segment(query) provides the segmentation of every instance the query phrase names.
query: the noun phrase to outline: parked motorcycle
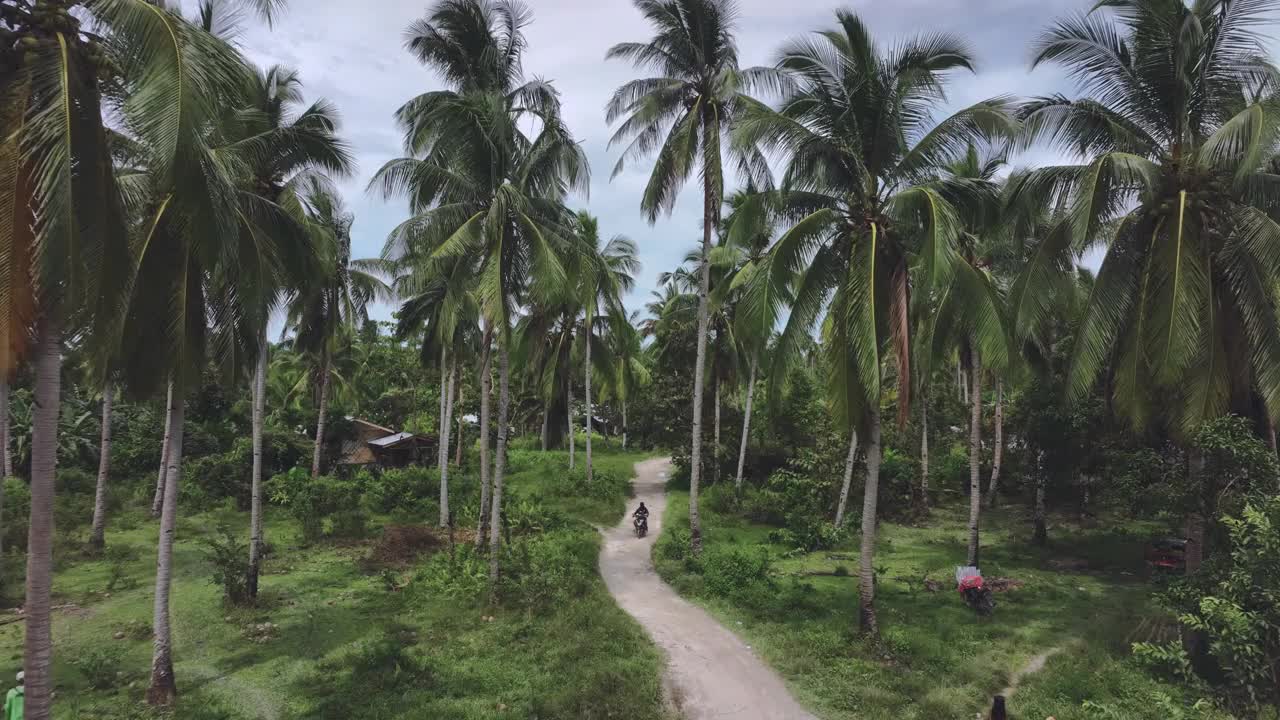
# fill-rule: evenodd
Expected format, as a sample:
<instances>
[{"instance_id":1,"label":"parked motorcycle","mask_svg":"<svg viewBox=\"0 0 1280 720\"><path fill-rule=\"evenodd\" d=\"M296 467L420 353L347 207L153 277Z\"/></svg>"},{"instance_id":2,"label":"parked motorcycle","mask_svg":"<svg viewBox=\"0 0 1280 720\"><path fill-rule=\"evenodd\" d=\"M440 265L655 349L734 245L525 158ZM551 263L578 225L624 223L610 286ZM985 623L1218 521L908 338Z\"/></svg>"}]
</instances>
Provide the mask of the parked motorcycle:
<instances>
[{"instance_id":1,"label":"parked motorcycle","mask_svg":"<svg viewBox=\"0 0 1280 720\"><path fill-rule=\"evenodd\" d=\"M994 597L990 589L985 584L979 569L971 566L965 566L956 568L957 589L965 601L979 616L985 617L991 615L995 607Z\"/></svg>"}]
</instances>

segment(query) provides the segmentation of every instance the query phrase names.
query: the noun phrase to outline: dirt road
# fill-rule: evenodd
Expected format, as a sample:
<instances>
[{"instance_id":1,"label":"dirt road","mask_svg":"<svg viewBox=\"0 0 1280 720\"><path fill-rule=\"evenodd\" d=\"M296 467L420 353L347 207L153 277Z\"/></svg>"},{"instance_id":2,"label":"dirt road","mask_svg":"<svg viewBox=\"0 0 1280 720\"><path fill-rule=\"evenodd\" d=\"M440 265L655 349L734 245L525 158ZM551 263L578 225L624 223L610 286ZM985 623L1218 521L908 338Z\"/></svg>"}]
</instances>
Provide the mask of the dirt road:
<instances>
[{"instance_id":1,"label":"dirt road","mask_svg":"<svg viewBox=\"0 0 1280 720\"><path fill-rule=\"evenodd\" d=\"M668 657L668 681L676 706L688 720L726 719L745 720L816 720L791 697L780 678L757 657L749 647L704 611L681 598L656 575L649 557L656 537L660 534L666 502L664 484L671 463L661 458L636 464L635 495L622 524L606 532L600 562L602 576L619 605L639 622ZM642 540L635 537L629 515L642 500L651 511L648 536Z\"/></svg>"}]
</instances>

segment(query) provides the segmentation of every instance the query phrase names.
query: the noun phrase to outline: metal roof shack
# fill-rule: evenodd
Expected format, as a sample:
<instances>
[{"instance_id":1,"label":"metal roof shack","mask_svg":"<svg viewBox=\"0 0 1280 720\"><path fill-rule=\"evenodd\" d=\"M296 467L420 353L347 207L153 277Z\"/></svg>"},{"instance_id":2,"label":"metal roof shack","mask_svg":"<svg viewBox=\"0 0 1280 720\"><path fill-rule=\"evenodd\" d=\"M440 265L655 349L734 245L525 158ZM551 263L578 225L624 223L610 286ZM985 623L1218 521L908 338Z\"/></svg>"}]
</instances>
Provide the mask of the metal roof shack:
<instances>
[{"instance_id":1,"label":"metal roof shack","mask_svg":"<svg viewBox=\"0 0 1280 720\"><path fill-rule=\"evenodd\" d=\"M351 466L402 467L430 460L438 441L432 436L393 430L362 419L348 417L352 427L351 435L343 441L338 465Z\"/></svg>"}]
</instances>

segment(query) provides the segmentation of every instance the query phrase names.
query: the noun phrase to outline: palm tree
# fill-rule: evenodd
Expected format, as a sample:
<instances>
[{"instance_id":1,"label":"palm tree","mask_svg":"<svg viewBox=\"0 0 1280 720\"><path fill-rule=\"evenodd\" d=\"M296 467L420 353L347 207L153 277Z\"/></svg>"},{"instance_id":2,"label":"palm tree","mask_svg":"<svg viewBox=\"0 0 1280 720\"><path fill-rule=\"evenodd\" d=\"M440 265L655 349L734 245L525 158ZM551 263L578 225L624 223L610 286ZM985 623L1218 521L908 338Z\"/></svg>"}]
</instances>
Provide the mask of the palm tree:
<instances>
[{"instance_id":1,"label":"palm tree","mask_svg":"<svg viewBox=\"0 0 1280 720\"><path fill-rule=\"evenodd\" d=\"M693 375L690 499L691 550L700 554L702 543L698 506L702 443L702 406L709 320L710 258L713 234L719 220L718 211L723 195L723 156L721 144L752 100L746 93L756 84L769 83L773 72L762 68L740 69L734 36L735 6L728 0L635 0L635 4L656 32L649 42L620 43L609 50L605 58L628 60L639 68L652 69L658 76L630 81L616 90L607 107L608 123L624 117L609 145L628 143L613 171L615 177L624 170L627 161L658 153L640 205L650 223L673 207L678 191L698 166L703 180L703 234L701 246L697 352ZM753 178L768 174L767 164L757 152L742 152L739 161Z\"/></svg>"},{"instance_id":2,"label":"palm tree","mask_svg":"<svg viewBox=\"0 0 1280 720\"><path fill-rule=\"evenodd\" d=\"M756 105L739 124L735 143L786 151L790 155L784 178L784 193L771 196L796 223L775 244L740 305L758 328L776 323L783 293L795 292L790 315L778 342L770 375L776 386L825 307L829 318L824 344L835 416L845 423L865 427L867 476L863 502L860 588L862 625L875 632L873 565L881 444L881 404L885 360L896 360L899 423L904 422L910 405L911 333L909 318L912 290L926 294L951 282L960 223L956 209L927 178L939 161L983 134L1011 129L1003 100L981 102L935 124L929 109L941 98L950 72L973 69L967 48L948 34L922 37L881 55L861 19L839 10L836 28L789 44L780 54L779 65L794 86L778 112Z\"/></svg>"},{"instance_id":3,"label":"palm tree","mask_svg":"<svg viewBox=\"0 0 1280 720\"><path fill-rule=\"evenodd\" d=\"M949 200L960 213L963 229L957 238L958 258L949 285L939 289L937 301L928 306L926 336L931 339L931 347L919 376L926 381L933 365L929 358L942 358L955 346L970 378L970 495L968 565L978 566L979 560L982 489L981 481L982 373L984 369L1000 378L1007 372L1015 355L1012 349L1012 335L1005 317L1005 302L991 269L993 253L1007 235L1001 212L1003 200L996 176L1005 160L1001 153L982 155L972 144L966 152L946 165L935 182L939 194Z\"/></svg>"},{"instance_id":4,"label":"palm tree","mask_svg":"<svg viewBox=\"0 0 1280 720\"><path fill-rule=\"evenodd\" d=\"M651 376L643 358L644 352L638 311L626 316L616 316L611 319L608 337L616 367L603 388L602 399L610 399L619 403L621 414L621 446L625 452L628 442L628 402L634 392L650 384Z\"/></svg>"},{"instance_id":5,"label":"palm tree","mask_svg":"<svg viewBox=\"0 0 1280 720\"><path fill-rule=\"evenodd\" d=\"M597 341L597 332L609 330L613 323L609 320L620 318L625 322L626 313L622 303L622 295L634 288L634 277L640 267L635 243L623 235L615 235L602 246L598 220L583 210L577 217L578 239L582 247L583 265L580 275L582 305L585 316L583 338L584 355L585 449L585 467L588 484L593 481L592 448L592 346L599 342L606 351L608 346L603 339ZM604 366L604 375L608 375L612 362Z\"/></svg>"},{"instance_id":6,"label":"palm tree","mask_svg":"<svg viewBox=\"0 0 1280 720\"><path fill-rule=\"evenodd\" d=\"M7 26L24 37L24 62L0 77L0 138L0 235L11 259L0 268L0 330L5 350L0 369L9 373L23 355L35 356L37 409L32 442L32 509L26 613L26 710L28 718L46 718L50 715L49 556L61 336L88 330L107 354L132 275L124 195L137 187L132 178L116 178L112 166L110 133L102 122L104 101L129 122L132 131L150 144L152 169L166 180L195 170L184 163L202 143L202 128L191 121L216 104L237 69L235 55L171 13L141 0L108 0L90 3L73 2L77 13L36 14L29 3L4 2ZM123 81L124 91L103 95L98 75ZM81 21L93 22L93 35L81 32ZM198 58L202 71L192 74L190 64ZM6 50L5 63L18 59Z\"/></svg>"},{"instance_id":7,"label":"palm tree","mask_svg":"<svg viewBox=\"0 0 1280 720\"><path fill-rule=\"evenodd\" d=\"M295 223L300 226L306 222L298 194L305 191L308 172L323 171L334 176L348 175L354 165L349 152L337 136L338 118L335 108L322 99L299 111L303 101L298 72L278 66L253 74L245 107L233 109L228 149L248 157L250 166L246 174L250 191L268 202L289 207ZM258 333L259 354L253 365L251 385L253 462L251 481L250 535L248 583L250 597L257 597L262 536L262 438L265 419L266 385L270 346L266 336L269 319L291 288L304 287L317 268L316 250L299 226L299 232L264 233L246 220L241 229L244 264L239 271L248 295L255 297L254 312L247 316L245 332Z\"/></svg>"},{"instance_id":8,"label":"palm tree","mask_svg":"<svg viewBox=\"0 0 1280 720\"><path fill-rule=\"evenodd\" d=\"M392 297L391 289L374 273L383 266L375 262L353 261L350 256L353 216L346 211L341 198L327 181L317 176L308 176L300 193L308 223L321 246L329 249L330 255L323 273L314 278L308 287L298 289L290 304L287 324L295 333L295 347L313 359L318 387L318 411L311 472L313 479L321 474L325 427L332 377L333 356L343 335L350 333L368 320L368 305L372 300Z\"/></svg>"},{"instance_id":9,"label":"palm tree","mask_svg":"<svg viewBox=\"0 0 1280 720\"><path fill-rule=\"evenodd\" d=\"M1074 258L1098 243L1107 249L1081 323L1068 375L1070 396L1078 399L1092 390L1108 361L1114 362L1110 382L1113 406L1136 428L1162 428L1183 439L1205 421L1232 412L1253 417L1261 404L1272 418L1280 409L1280 333L1271 278L1278 272L1276 205L1270 185L1277 134L1275 103L1277 70L1269 61L1257 29L1270 5L1257 2L1152 2L1107 0L1090 13L1058 21L1036 42L1034 64L1059 63L1076 79L1084 98L1043 97L1022 109L1029 135L1084 157L1082 164L1041 168L1025 175L1014 195L1024 205L1053 205L1063 197L1068 211L1042 243L1014 287L1011 300L1020 333L1039 322L1048 309L1037 288L1073 271ZM1213 511L1211 500L1188 512L1188 571L1196 571L1203 554L1204 518ZM1189 465L1192 481L1205 483L1204 498L1213 498L1212 478L1201 478L1202 457L1192 449Z\"/></svg>"},{"instance_id":10,"label":"palm tree","mask_svg":"<svg viewBox=\"0 0 1280 720\"><path fill-rule=\"evenodd\" d=\"M477 292L487 335L492 330L498 350L499 398L490 519L490 574L492 588L497 589L501 508L509 426L513 310L526 302L560 295L567 281L557 250L567 245L569 218L561 203L569 189L585 189L588 178L586 158L560 118L558 93L547 81L524 81L520 62L526 43L522 28L532 19L526 8L512 0L442 0L409 29L408 49L445 79L449 89L424 93L405 104L396 115L405 133L407 157L393 160L381 168L370 183L385 195L407 195L412 217L393 233L391 243L426 236L438 259L479 258ZM538 131L532 138L524 133L518 121L522 118L533 119Z\"/></svg>"},{"instance_id":11,"label":"palm tree","mask_svg":"<svg viewBox=\"0 0 1280 720\"><path fill-rule=\"evenodd\" d=\"M90 548L99 550L105 546L106 500L106 492L110 463L110 451L112 440L112 419L113 385L109 382L103 386L101 406L101 431L99 455L99 466L95 492L95 497L89 544Z\"/></svg>"}]
</instances>

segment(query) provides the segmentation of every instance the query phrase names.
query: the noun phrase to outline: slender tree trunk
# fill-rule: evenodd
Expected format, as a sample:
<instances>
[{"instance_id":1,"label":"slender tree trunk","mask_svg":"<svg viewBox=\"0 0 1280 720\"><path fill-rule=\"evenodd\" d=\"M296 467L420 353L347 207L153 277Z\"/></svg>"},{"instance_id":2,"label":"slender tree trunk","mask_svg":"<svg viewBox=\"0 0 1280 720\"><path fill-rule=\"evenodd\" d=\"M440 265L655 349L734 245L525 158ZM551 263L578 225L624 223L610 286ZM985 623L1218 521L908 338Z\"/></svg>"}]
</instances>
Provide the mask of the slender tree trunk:
<instances>
[{"instance_id":1,"label":"slender tree trunk","mask_svg":"<svg viewBox=\"0 0 1280 720\"><path fill-rule=\"evenodd\" d=\"M958 365L958 372L960 377L962 401L966 404L968 404L970 399L970 394L969 379L962 366Z\"/></svg>"},{"instance_id":2,"label":"slender tree trunk","mask_svg":"<svg viewBox=\"0 0 1280 720\"><path fill-rule=\"evenodd\" d=\"M180 385L175 391L175 397L171 405L171 444L160 526L154 601L153 631L154 635L151 683L146 694L147 702L152 705L171 705L178 695L173 665L169 598L171 588L173 553L176 529L177 502L183 449L185 401Z\"/></svg>"},{"instance_id":3,"label":"slender tree trunk","mask_svg":"<svg viewBox=\"0 0 1280 720\"><path fill-rule=\"evenodd\" d=\"M714 442L713 455L714 480L718 483L720 476L720 469L721 429L721 384L718 377L714 381L714 425L713 438Z\"/></svg>"},{"instance_id":4,"label":"slender tree trunk","mask_svg":"<svg viewBox=\"0 0 1280 720\"><path fill-rule=\"evenodd\" d=\"M486 322L484 342L479 375L480 395L479 430L480 442L479 458L481 495L476 540L476 549L483 548L486 528L489 520L490 487L489 440L490 409L491 393L491 351L490 346L491 334Z\"/></svg>"},{"instance_id":5,"label":"slender tree trunk","mask_svg":"<svg viewBox=\"0 0 1280 720\"><path fill-rule=\"evenodd\" d=\"M752 413L755 381L757 369L757 359L753 357L750 364L749 377L745 400L743 423L735 482L736 488L740 490L743 482L745 462L745 456L748 444L751 417Z\"/></svg>"},{"instance_id":6,"label":"slender tree trunk","mask_svg":"<svg viewBox=\"0 0 1280 720\"><path fill-rule=\"evenodd\" d=\"M544 410L541 429L540 442L542 453L548 450L549 431L551 408L551 403L548 401L544 403Z\"/></svg>"},{"instance_id":7,"label":"slender tree trunk","mask_svg":"<svg viewBox=\"0 0 1280 720\"><path fill-rule=\"evenodd\" d=\"M252 448L253 458L251 484L251 505L248 577L248 590L250 598L257 598L258 593L263 535L262 500L263 438L265 417L265 387L268 370L269 348L264 324L260 338L261 345L254 376L252 392Z\"/></svg>"},{"instance_id":8,"label":"slender tree trunk","mask_svg":"<svg viewBox=\"0 0 1280 720\"><path fill-rule=\"evenodd\" d=\"M30 720L47 720L52 716L53 654L51 618L52 550L54 531L54 505L58 419L60 399L61 354L59 322L47 316L41 321L36 352L35 405L32 418L29 533L24 613L26 626L24 646L25 698L25 719Z\"/></svg>"},{"instance_id":9,"label":"slender tree trunk","mask_svg":"<svg viewBox=\"0 0 1280 720\"><path fill-rule=\"evenodd\" d=\"M455 459L454 463L455 467L460 467L462 463L464 451L464 422L462 410L463 400L463 383L455 362L455 376L458 376L456 382L456 391L455 406L457 409L456 428L458 435L455 442Z\"/></svg>"},{"instance_id":10,"label":"slender tree trunk","mask_svg":"<svg viewBox=\"0 0 1280 720\"><path fill-rule=\"evenodd\" d=\"M1267 416L1267 435L1268 446L1273 454L1277 453L1277 435L1276 426L1274 420L1268 411Z\"/></svg>"},{"instance_id":11,"label":"slender tree trunk","mask_svg":"<svg viewBox=\"0 0 1280 720\"><path fill-rule=\"evenodd\" d=\"M929 432L928 427L929 413L927 389L921 395L920 401L921 405L921 439L920 443L921 465L921 477L920 488L922 509L928 511L930 505L929 494L930 487L929 482Z\"/></svg>"},{"instance_id":12,"label":"slender tree trunk","mask_svg":"<svg viewBox=\"0 0 1280 720\"><path fill-rule=\"evenodd\" d=\"M5 478L13 476L13 467L11 445L12 441L11 434L12 424L10 420L10 390L7 378L0 377L0 445L2 445L3 473Z\"/></svg>"},{"instance_id":13,"label":"slender tree trunk","mask_svg":"<svg viewBox=\"0 0 1280 720\"><path fill-rule=\"evenodd\" d=\"M1190 485L1193 489L1196 505L1186 516L1186 534L1187 542L1185 554L1186 574L1191 575L1197 573L1201 568L1205 555L1206 527L1205 508L1201 499L1204 495L1202 488L1205 481L1204 474L1205 462L1203 452L1195 447L1188 451L1188 470L1190 477Z\"/></svg>"},{"instance_id":14,"label":"slender tree trunk","mask_svg":"<svg viewBox=\"0 0 1280 720\"><path fill-rule=\"evenodd\" d=\"M702 415L709 318L710 262L709 257L712 245L712 235L715 222L717 201L710 173L704 172L704 230L701 251L699 275L698 323L692 404L692 426L691 433L689 510L691 551L695 556L700 554L702 549L702 536L699 511L699 491L702 466Z\"/></svg>"},{"instance_id":15,"label":"slender tree trunk","mask_svg":"<svg viewBox=\"0 0 1280 720\"><path fill-rule=\"evenodd\" d=\"M625 451L627 447L627 434L628 430L627 411L627 403L625 399L621 400L622 424L622 449ZM2 495L0 495L0 500L2 500Z\"/></svg>"},{"instance_id":16,"label":"slender tree trunk","mask_svg":"<svg viewBox=\"0 0 1280 720\"><path fill-rule=\"evenodd\" d=\"M994 421L994 443L992 472L988 492L988 506L994 508L997 503L997 498L1004 446L1003 427L1004 416L1003 411L1003 382L1000 378L996 380L996 399Z\"/></svg>"},{"instance_id":17,"label":"slender tree trunk","mask_svg":"<svg viewBox=\"0 0 1280 720\"><path fill-rule=\"evenodd\" d=\"M879 401L876 397L869 409L870 429L866 454L866 476L861 523L860 570L859 584L860 598L860 624L863 630L872 635L878 634L878 623L874 606L875 582L874 553L876 541L878 488L881 459L881 426Z\"/></svg>"},{"instance_id":18,"label":"slender tree trunk","mask_svg":"<svg viewBox=\"0 0 1280 720\"><path fill-rule=\"evenodd\" d=\"M981 379L980 358L975 349L969 352L971 379L970 385L971 413L970 442L970 508L969 523L968 564L976 567L979 563L980 537L981 487L980 465L981 457Z\"/></svg>"},{"instance_id":19,"label":"slender tree trunk","mask_svg":"<svg viewBox=\"0 0 1280 720\"><path fill-rule=\"evenodd\" d=\"M585 341L584 393L585 409L585 459L587 484L593 483L592 447L592 411L591 383L592 377L591 356L592 352L591 345L591 336L592 318L589 310L586 319L587 331Z\"/></svg>"},{"instance_id":20,"label":"slender tree trunk","mask_svg":"<svg viewBox=\"0 0 1280 720\"><path fill-rule=\"evenodd\" d=\"M1036 481L1033 515L1034 528L1033 533L1033 544L1040 546L1047 544L1047 530L1045 501L1046 497L1047 477L1044 465L1044 450L1037 450L1035 462L1035 483Z\"/></svg>"},{"instance_id":21,"label":"slender tree trunk","mask_svg":"<svg viewBox=\"0 0 1280 720\"><path fill-rule=\"evenodd\" d=\"M855 429L851 433L851 437L845 465L843 480L834 523L837 528L842 527L849 493L857 454L858 442L857 433Z\"/></svg>"},{"instance_id":22,"label":"slender tree trunk","mask_svg":"<svg viewBox=\"0 0 1280 720\"><path fill-rule=\"evenodd\" d=\"M492 508L490 518L490 587L491 601L496 600L497 585L499 577L499 554L501 538L502 516L501 512L507 448L510 399L509 383L510 371L510 360L506 337L501 337L499 344L499 384L498 423L492 494Z\"/></svg>"},{"instance_id":23,"label":"slender tree trunk","mask_svg":"<svg viewBox=\"0 0 1280 720\"><path fill-rule=\"evenodd\" d=\"M328 398L331 380L331 361L328 351L325 351L322 360L322 374L314 452L311 473L312 480L320 476L322 465L322 454L324 442L324 434L328 409Z\"/></svg>"},{"instance_id":24,"label":"slender tree trunk","mask_svg":"<svg viewBox=\"0 0 1280 720\"><path fill-rule=\"evenodd\" d=\"M173 396L173 382L171 378L168 383L165 406L165 425L162 444L160 465L157 478L151 513L153 517L160 518L164 494L164 486L167 474L168 462L168 454L171 442L172 426L171 428Z\"/></svg>"},{"instance_id":25,"label":"slender tree trunk","mask_svg":"<svg viewBox=\"0 0 1280 720\"><path fill-rule=\"evenodd\" d=\"M572 470L575 466L575 429L572 414L573 395L572 392L572 383L570 379L567 389L567 409L566 413L568 434L569 462L569 468Z\"/></svg>"},{"instance_id":26,"label":"slender tree trunk","mask_svg":"<svg viewBox=\"0 0 1280 720\"><path fill-rule=\"evenodd\" d=\"M111 426L113 389L109 381L103 389L100 447L100 458L89 547L100 550L105 546L106 502L106 491L109 474L112 433Z\"/></svg>"},{"instance_id":27,"label":"slender tree trunk","mask_svg":"<svg viewBox=\"0 0 1280 720\"><path fill-rule=\"evenodd\" d=\"M5 494L5 481L12 476L12 459L10 447L9 394L8 378L0 374L0 445L3 461L0 467L1 472L0 479L0 559L3 559L3 510Z\"/></svg>"},{"instance_id":28,"label":"slender tree trunk","mask_svg":"<svg viewBox=\"0 0 1280 720\"><path fill-rule=\"evenodd\" d=\"M449 464L450 432L452 421L452 412L454 388L456 373L456 360L450 360L446 365L447 371L443 389L445 401L439 424L440 431L438 439L440 476L439 515L440 527L448 527L450 515L448 477Z\"/></svg>"}]
</instances>

